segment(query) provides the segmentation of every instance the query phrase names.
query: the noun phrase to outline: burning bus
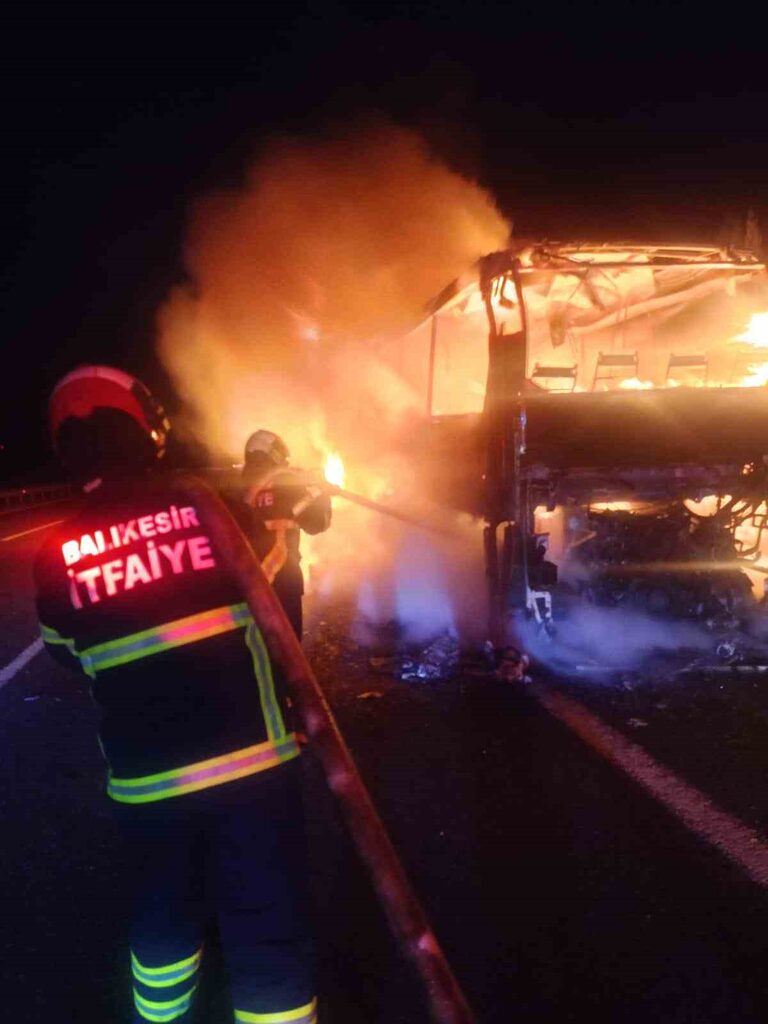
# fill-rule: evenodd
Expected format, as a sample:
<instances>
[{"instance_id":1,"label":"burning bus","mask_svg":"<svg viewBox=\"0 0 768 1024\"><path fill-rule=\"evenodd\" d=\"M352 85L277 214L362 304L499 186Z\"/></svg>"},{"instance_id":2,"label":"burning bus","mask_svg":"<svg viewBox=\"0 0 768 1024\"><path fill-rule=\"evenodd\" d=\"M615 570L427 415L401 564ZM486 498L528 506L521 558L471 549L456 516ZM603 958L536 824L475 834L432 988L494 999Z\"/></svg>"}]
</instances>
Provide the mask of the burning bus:
<instances>
[{"instance_id":1,"label":"burning bus","mask_svg":"<svg viewBox=\"0 0 768 1024\"><path fill-rule=\"evenodd\" d=\"M494 635L501 635L512 611L523 609L546 631L564 579L584 597L670 615L736 617L741 604L762 596L764 534L768 535L768 280L764 265L753 253L705 246L543 243L523 245L485 256L467 276L452 283L433 301L424 320L405 337L386 345L385 359L424 396L421 442L432 497L482 520Z\"/></svg>"}]
</instances>

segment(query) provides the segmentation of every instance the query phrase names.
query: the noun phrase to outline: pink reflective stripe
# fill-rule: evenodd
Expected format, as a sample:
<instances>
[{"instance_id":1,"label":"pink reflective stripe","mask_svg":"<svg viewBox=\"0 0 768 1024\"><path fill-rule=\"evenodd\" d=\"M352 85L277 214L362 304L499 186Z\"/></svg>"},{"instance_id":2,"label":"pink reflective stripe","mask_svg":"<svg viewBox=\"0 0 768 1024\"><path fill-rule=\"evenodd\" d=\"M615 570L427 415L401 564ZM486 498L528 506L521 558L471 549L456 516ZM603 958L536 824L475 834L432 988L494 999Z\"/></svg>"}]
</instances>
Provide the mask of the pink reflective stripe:
<instances>
[{"instance_id":1,"label":"pink reflective stripe","mask_svg":"<svg viewBox=\"0 0 768 1024\"><path fill-rule=\"evenodd\" d=\"M276 742L269 741L206 761L150 776L131 779L116 779L110 776L107 792L116 801L129 803L144 803L199 790L247 776L273 767L299 756L300 752L294 733L290 733Z\"/></svg>"},{"instance_id":2,"label":"pink reflective stripe","mask_svg":"<svg viewBox=\"0 0 768 1024\"><path fill-rule=\"evenodd\" d=\"M159 653L170 648L198 641L245 625L252 620L246 604L230 605L200 613L141 632L99 645L79 653L86 671L104 670Z\"/></svg>"},{"instance_id":3,"label":"pink reflective stripe","mask_svg":"<svg viewBox=\"0 0 768 1024\"><path fill-rule=\"evenodd\" d=\"M163 642L173 642L198 634L209 628L215 628L219 626L231 626L234 622L232 612L227 608L198 621L177 626L160 627L158 631L158 641Z\"/></svg>"}]
</instances>

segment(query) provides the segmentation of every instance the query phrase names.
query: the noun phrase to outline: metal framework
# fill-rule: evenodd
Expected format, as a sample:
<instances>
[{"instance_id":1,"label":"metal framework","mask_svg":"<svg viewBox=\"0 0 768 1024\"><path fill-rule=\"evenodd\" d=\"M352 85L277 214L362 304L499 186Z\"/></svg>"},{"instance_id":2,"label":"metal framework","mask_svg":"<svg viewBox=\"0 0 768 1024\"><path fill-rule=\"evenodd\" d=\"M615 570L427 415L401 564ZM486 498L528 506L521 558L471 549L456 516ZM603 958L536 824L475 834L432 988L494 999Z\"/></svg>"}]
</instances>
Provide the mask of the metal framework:
<instances>
[{"instance_id":1,"label":"metal framework","mask_svg":"<svg viewBox=\"0 0 768 1024\"><path fill-rule=\"evenodd\" d=\"M646 268L654 272L686 268L742 280L765 272L765 266L752 252L700 245L617 243L544 243L529 244L489 255L479 262L480 286L489 324L490 366L485 409L482 418L485 446L485 559L491 599L491 632L499 645L509 641L509 608L523 608L546 628L551 622L551 573L535 533L533 508L544 503L550 507L569 501L590 501L590 495L623 490L636 497L645 488L674 500L689 491L722 493L727 486L734 499L718 511L732 529L758 515L759 506L768 496L768 483L761 459L768 451L768 392L750 396L760 420L756 438L745 426L746 449L739 434L718 457L683 451L684 465L675 462L676 452L659 453L659 437L648 438L648 453L638 453L637 445L623 457L619 446L579 445L579 430L575 422L567 461L557 450L557 439L567 429L570 413L608 414L607 422L621 423L624 409L631 410L641 443L644 429L658 416L668 434L677 422L682 435L691 409L700 416L713 395L708 389L682 395L677 390L603 395L551 394L574 389L575 370L563 375L566 387L542 389L550 394L531 396L529 382L554 376L563 369L539 364L526 376L530 322L526 298L526 283L546 273L574 276L586 283L594 271ZM637 375L638 351L614 354L599 352L592 387L615 368ZM668 296L645 298L632 307L633 316L645 316L667 306L700 297L700 284ZM677 373L708 372L706 355L675 353L668 358L665 383ZM520 330L510 335L500 330L497 308L509 285L519 309ZM593 294L598 329L620 322L623 311L600 313L600 297ZM531 440L555 438L538 462ZM753 453L756 461L745 469L745 453ZM742 550L743 559L754 558L754 550ZM605 399L623 403L610 410ZM757 546L766 524L761 521Z\"/></svg>"}]
</instances>

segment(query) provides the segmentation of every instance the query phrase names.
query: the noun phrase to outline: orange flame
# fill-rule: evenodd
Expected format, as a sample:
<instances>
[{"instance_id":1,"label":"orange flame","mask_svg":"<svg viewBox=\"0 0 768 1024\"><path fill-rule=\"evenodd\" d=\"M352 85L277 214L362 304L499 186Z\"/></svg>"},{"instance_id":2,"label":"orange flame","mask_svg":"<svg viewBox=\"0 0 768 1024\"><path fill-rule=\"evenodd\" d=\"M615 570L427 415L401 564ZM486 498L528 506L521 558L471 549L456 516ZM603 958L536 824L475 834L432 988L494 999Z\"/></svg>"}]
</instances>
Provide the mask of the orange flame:
<instances>
[{"instance_id":1,"label":"orange flame","mask_svg":"<svg viewBox=\"0 0 768 1024\"><path fill-rule=\"evenodd\" d=\"M751 345L756 348L768 348L768 312L763 313L758 313L753 315L745 331L731 340L734 342L742 342Z\"/></svg>"},{"instance_id":2,"label":"orange flame","mask_svg":"<svg viewBox=\"0 0 768 1024\"><path fill-rule=\"evenodd\" d=\"M768 349L768 312L754 314L744 332L729 340L729 344L740 344L755 350ZM753 362L747 362L743 367L746 371L737 385L744 387L758 387L768 385L768 359Z\"/></svg>"}]
</instances>

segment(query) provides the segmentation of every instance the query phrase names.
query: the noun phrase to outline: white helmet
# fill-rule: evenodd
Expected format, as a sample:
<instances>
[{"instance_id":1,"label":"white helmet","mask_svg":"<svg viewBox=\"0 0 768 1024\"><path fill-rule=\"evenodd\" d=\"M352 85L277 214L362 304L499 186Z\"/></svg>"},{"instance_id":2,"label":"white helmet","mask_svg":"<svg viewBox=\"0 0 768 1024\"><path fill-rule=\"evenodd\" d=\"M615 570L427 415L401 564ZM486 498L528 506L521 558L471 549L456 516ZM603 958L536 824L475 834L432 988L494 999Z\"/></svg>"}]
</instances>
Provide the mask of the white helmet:
<instances>
[{"instance_id":1,"label":"white helmet","mask_svg":"<svg viewBox=\"0 0 768 1024\"><path fill-rule=\"evenodd\" d=\"M276 466L281 467L288 465L290 453L286 444L279 435L269 430L261 429L253 433L246 442L244 455L246 465L250 461L254 461L253 457L258 455L267 456Z\"/></svg>"}]
</instances>

